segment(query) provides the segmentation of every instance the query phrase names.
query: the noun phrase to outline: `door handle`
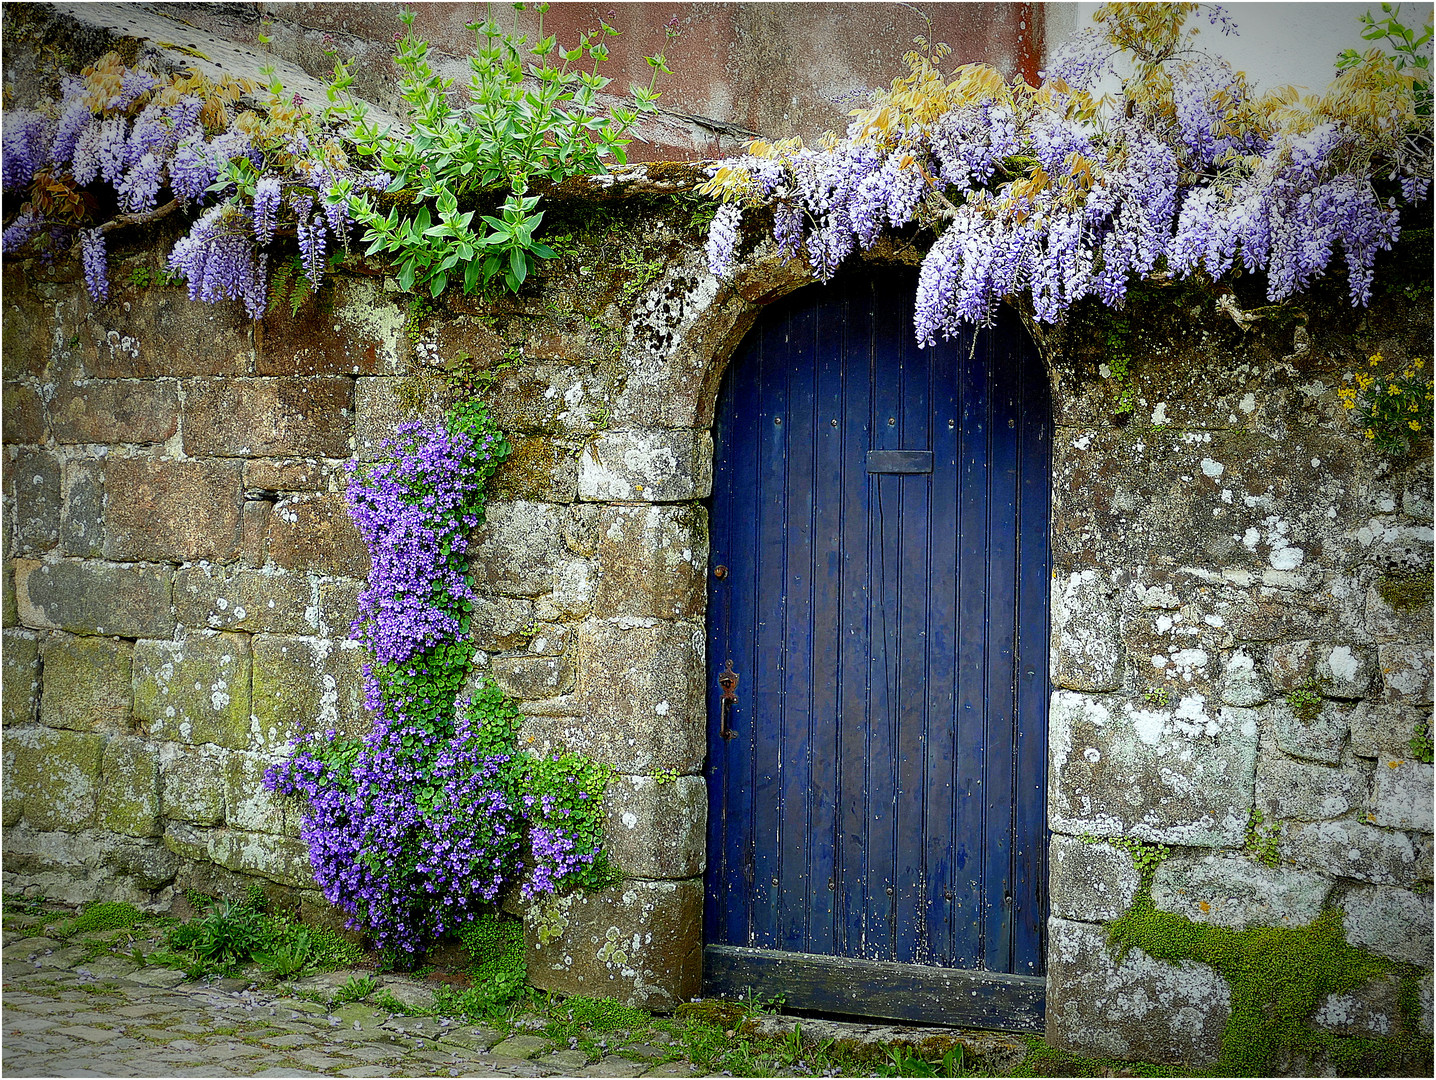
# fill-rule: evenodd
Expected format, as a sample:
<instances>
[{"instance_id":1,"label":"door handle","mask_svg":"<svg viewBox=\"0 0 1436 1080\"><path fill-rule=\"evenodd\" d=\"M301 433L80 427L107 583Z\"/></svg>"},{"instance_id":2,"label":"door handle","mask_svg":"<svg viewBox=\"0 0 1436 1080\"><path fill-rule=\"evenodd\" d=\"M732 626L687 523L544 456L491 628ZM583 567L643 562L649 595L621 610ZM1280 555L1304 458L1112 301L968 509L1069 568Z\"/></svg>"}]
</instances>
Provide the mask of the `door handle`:
<instances>
[{"instance_id":1,"label":"door handle","mask_svg":"<svg viewBox=\"0 0 1436 1080\"><path fill-rule=\"evenodd\" d=\"M725 661L725 669L717 678L723 692L720 701L720 736L726 740L730 740L738 734L729 725L730 709L737 701L736 690L740 676L733 671L731 658Z\"/></svg>"}]
</instances>

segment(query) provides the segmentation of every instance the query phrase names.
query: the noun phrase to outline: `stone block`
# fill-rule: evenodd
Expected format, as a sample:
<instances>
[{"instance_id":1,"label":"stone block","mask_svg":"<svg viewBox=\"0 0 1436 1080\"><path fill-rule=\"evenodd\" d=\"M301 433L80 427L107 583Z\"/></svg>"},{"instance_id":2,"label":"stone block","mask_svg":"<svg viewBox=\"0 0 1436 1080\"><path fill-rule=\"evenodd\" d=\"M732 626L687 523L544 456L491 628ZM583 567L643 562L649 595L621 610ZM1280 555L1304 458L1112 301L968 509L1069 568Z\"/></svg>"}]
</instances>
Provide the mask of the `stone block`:
<instances>
[{"instance_id":1,"label":"stone block","mask_svg":"<svg viewBox=\"0 0 1436 1080\"><path fill-rule=\"evenodd\" d=\"M1152 898L1157 908L1179 914L1195 922L1239 930L1262 926L1307 926L1319 916L1335 881L1330 877L1286 867L1273 868L1238 854L1207 855L1173 855L1160 864L1153 879Z\"/></svg>"},{"instance_id":2,"label":"stone block","mask_svg":"<svg viewBox=\"0 0 1436 1080\"><path fill-rule=\"evenodd\" d=\"M219 825L225 820L226 759L229 753L210 747L192 749L175 744L163 744L160 749L162 813L166 819L200 825Z\"/></svg>"},{"instance_id":3,"label":"stone block","mask_svg":"<svg viewBox=\"0 0 1436 1080\"><path fill-rule=\"evenodd\" d=\"M368 549L350 517L344 497L336 494L303 494L287 498L275 504L269 520L268 557L278 568L297 571L313 570L318 572L356 578L363 578L369 573L370 559Z\"/></svg>"},{"instance_id":4,"label":"stone block","mask_svg":"<svg viewBox=\"0 0 1436 1080\"><path fill-rule=\"evenodd\" d=\"M354 425L354 380L344 375L300 378L194 379L185 381L184 428L184 451L192 457L231 456L292 456L349 457Z\"/></svg>"},{"instance_id":5,"label":"stone block","mask_svg":"<svg viewBox=\"0 0 1436 1080\"><path fill-rule=\"evenodd\" d=\"M1419 761L1383 756L1376 761L1372 801L1372 822L1378 826L1427 833L1433 832L1433 766Z\"/></svg>"},{"instance_id":6,"label":"stone block","mask_svg":"<svg viewBox=\"0 0 1436 1080\"><path fill-rule=\"evenodd\" d=\"M80 459L66 463L62 479L64 494L60 524L60 549L62 554L82 558L101 557L104 552L105 461Z\"/></svg>"},{"instance_id":7,"label":"stone block","mask_svg":"<svg viewBox=\"0 0 1436 1080\"><path fill-rule=\"evenodd\" d=\"M1433 699L1432 661L1433 653L1430 645L1406 645L1394 643L1383 643L1377 647L1385 692L1386 700L1392 703L1430 709Z\"/></svg>"},{"instance_id":8,"label":"stone block","mask_svg":"<svg viewBox=\"0 0 1436 1080\"><path fill-rule=\"evenodd\" d=\"M5 489L11 503L6 516L14 515L7 533L7 555L11 556L49 552L58 545L61 502L61 474L58 458L50 451L35 447L5 447Z\"/></svg>"},{"instance_id":9,"label":"stone block","mask_svg":"<svg viewBox=\"0 0 1436 1080\"><path fill-rule=\"evenodd\" d=\"M45 420L43 403L39 393L32 387L24 383L6 381L0 391L0 400L3 404L3 417L0 422L4 443L39 443L45 440Z\"/></svg>"},{"instance_id":10,"label":"stone block","mask_svg":"<svg viewBox=\"0 0 1436 1080\"><path fill-rule=\"evenodd\" d=\"M625 876L648 879L680 879L702 875L706 862L707 790L702 776L682 776L664 783L650 776L618 775L611 780L604 794L605 828L605 848Z\"/></svg>"},{"instance_id":11,"label":"stone block","mask_svg":"<svg viewBox=\"0 0 1436 1080\"><path fill-rule=\"evenodd\" d=\"M372 722L365 708L361 666L366 654L352 642L264 634L253 637L254 666L253 707L255 729L254 748L277 750L304 734L334 730L345 735L362 736L368 733Z\"/></svg>"},{"instance_id":12,"label":"stone block","mask_svg":"<svg viewBox=\"0 0 1436 1080\"><path fill-rule=\"evenodd\" d=\"M1318 648L1317 643L1309 640L1283 642L1274 646L1268 651L1266 673L1277 692L1283 695L1299 688L1305 687L1315 676Z\"/></svg>"},{"instance_id":13,"label":"stone block","mask_svg":"<svg viewBox=\"0 0 1436 1080\"><path fill-rule=\"evenodd\" d=\"M0 650L0 668L3 672L3 686L0 690L0 708L3 712L3 726L33 722L36 718L41 689L41 672L39 658L39 644L33 636L19 630L7 629L3 633L3 646Z\"/></svg>"},{"instance_id":14,"label":"stone block","mask_svg":"<svg viewBox=\"0 0 1436 1080\"><path fill-rule=\"evenodd\" d=\"M20 625L19 613L14 584L15 569L13 561L7 558L0 566L0 621L6 629Z\"/></svg>"},{"instance_id":15,"label":"stone block","mask_svg":"<svg viewBox=\"0 0 1436 1080\"><path fill-rule=\"evenodd\" d=\"M250 742L251 654L249 639L243 634L195 634L182 641L142 641L137 644L134 659L135 715L154 737L198 745L210 743L227 748L245 748Z\"/></svg>"},{"instance_id":16,"label":"stone block","mask_svg":"<svg viewBox=\"0 0 1436 1080\"><path fill-rule=\"evenodd\" d=\"M1400 1026L1400 979L1394 976L1386 976L1368 981L1349 993L1327 995L1313 1016L1312 1022L1315 1027L1342 1035L1364 1037L1384 1037L1394 1034Z\"/></svg>"},{"instance_id":17,"label":"stone block","mask_svg":"<svg viewBox=\"0 0 1436 1080\"><path fill-rule=\"evenodd\" d=\"M1117 918L1132 905L1140 884L1140 876L1129 853L1110 844L1085 842L1076 838L1055 834L1051 837L1049 885L1051 912L1058 917L1086 922L1106 922Z\"/></svg>"},{"instance_id":18,"label":"stone block","mask_svg":"<svg viewBox=\"0 0 1436 1080\"><path fill-rule=\"evenodd\" d=\"M502 596L537 597L554 589L556 569L565 556L559 537L568 517L560 506L537 502L495 502L488 505L485 522L475 534L470 556L470 571L480 592Z\"/></svg>"},{"instance_id":19,"label":"stone block","mask_svg":"<svg viewBox=\"0 0 1436 1080\"><path fill-rule=\"evenodd\" d=\"M353 623L358 613L358 597L365 587L365 582L348 579L321 579L318 584L318 628L320 636L334 638L346 638L350 635Z\"/></svg>"},{"instance_id":20,"label":"stone block","mask_svg":"<svg viewBox=\"0 0 1436 1080\"><path fill-rule=\"evenodd\" d=\"M1348 943L1368 948L1388 958L1430 969L1433 955L1433 899L1430 891L1418 894L1407 889L1369 885L1353 887L1341 901L1345 933Z\"/></svg>"},{"instance_id":21,"label":"stone block","mask_svg":"<svg viewBox=\"0 0 1436 1080\"><path fill-rule=\"evenodd\" d=\"M597 586L597 574L593 561L586 559L566 559L560 561L555 571L553 591L549 596L539 598L535 605L535 614L539 619L552 620L588 615L591 610Z\"/></svg>"},{"instance_id":22,"label":"stone block","mask_svg":"<svg viewBox=\"0 0 1436 1080\"><path fill-rule=\"evenodd\" d=\"M1418 727L1431 719L1431 709L1388 704L1378 700L1369 698L1357 704L1349 716L1351 753L1359 757L1374 758L1383 755L1399 757L1410 753L1410 742Z\"/></svg>"},{"instance_id":23,"label":"stone block","mask_svg":"<svg viewBox=\"0 0 1436 1080\"><path fill-rule=\"evenodd\" d=\"M105 555L112 559L156 561L229 560L236 554L240 539L241 463L224 461L177 461L148 458L111 458L106 466Z\"/></svg>"},{"instance_id":24,"label":"stone block","mask_svg":"<svg viewBox=\"0 0 1436 1080\"><path fill-rule=\"evenodd\" d=\"M1391 831L1350 819L1285 826L1279 848L1282 858L1298 865L1331 875L1408 888L1432 880L1432 840L1430 836Z\"/></svg>"},{"instance_id":25,"label":"stone block","mask_svg":"<svg viewBox=\"0 0 1436 1080\"><path fill-rule=\"evenodd\" d=\"M1261 709L1263 730L1271 735L1281 750L1294 756L1327 764L1340 764L1350 726L1351 706L1323 700L1316 715L1311 720L1300 717L1285 699L1270 702Z\"/></svg>"},{"instance_id":26,"label":"stone block","mask_svg":"<svg viewBox=\"0 0 1436 1080\"><path fill-rule=\"evenodd\" d=\"M493 652L525 647L532 639L531 634L534 626L533 605L526 600L481 596L474 601L470 624L470 637L479 649Z\"/></svg>"},{"instance_id":27,"label":"stone block","mask_svg":"<svg viewBox=\"0 0 1436 1080\"><path fill-rule=\"evenodd\" d=\"M1255 804L1266 820L1321 820L1341 817L1358 808L1365 798L1368 778L1361 772L1293 760L1279 753L1263 751L1259 756L1256 775Z\"/></svg>"},{"instance_id":28,"label":"stone block","mask_svg":"<svg viewBox=\"0 0 1436 1080\"><path fill-rule=\"evenodd\" d=\"M712 441L707 431L680 430L640 430L604 432L585 446L579 462L578 497L586 501L625 502L674 502L705 498L711 493Z\"/></svg>"},{"instance_id":29,"label":"stone block","mask_svg":"<svg viewBox=\"0 0 1436 1080\"><path fill-rule=\"evenodd\" d=\"M367 334L355 334L332 315L316 314L311 307L294 317L284 304L270 308L256 325L255 344L256 359L255 374L263 376L296 376L352 374L372 374L384 369L382 343ZM393 300L376 297L381 306L393 309ZM397 316L401 335L404 317L400 312Z\"/></svg>"},{"instance_id":30,"label":"stone block","mask_svg":"<svg viewBox=\"0 0 1436 1080\"><path fill-rule=\"evenodd\" d=\"M104 748L98 822L100 828L132 837L150 837L161 835L159 765L156 747L142 739L121 735L110 739Z\"/></svg>"},{"instance_id":31,"label":"stone block","mask_svg":"<svg viewBox=\"0 0 1436 1080\"><path fill-rule=\"evenodd\" d=\"M499 468L491 481L491 497L500 500L524 500L560 503L573 503L577 497L578 464L574 448L544 436L514 438L512 442L512 454Z\"/></svg>"},{"instance_id":32,"label":"stone block","mask_svg":"<svg viewBox=\"0 0 1436 1080\"><path fill-rule=\"evenodd\" d=\"M1095 570L1089 569L1052 578L1052 677L1054 684L1066 689L1095 692L1114 691L1120 687L1124 654L1117 613L1112 600Z\"/></svg>"},{"instance_id":33,"label":"stone block","mask_svg":"<svg viewBox=\"0 0 1436 1080\"><path fill-rule=\"evenodd\" d=\"M11 728L5 735L6 758L14 753L5 770L7 788L17 797L22 806L25 821L35 830L72 832L90 828L94 824L106 736L102 734L62 731L37 727Z\"/></svg>"},{"instance_id":34,"label":"stone block","mask_svg":"<svg viewBox=\"0 0 1436 1080\"><path fill-rule=\"evenodd\" d=\"M179 860L156 841L94 832L37 831L26 827L10 831L5 838L6 869L40 887L49 898L76 905L94 900L97 894L144 904L153 902L152 893L174 881Z\"/></svg>"},{"instance_id":35,"label":"stone block","mask_svg":"<svg viewBox=\"0 0 1436 1080\"><path fill-rule=\"evenodd\" d=\"M1049 919L1046 1039L1051 1046L1088 1055L1196 1066L1212 1065L1219 1058L1221 1038L1231 1013L1231 991L1223 978L1210 967L1188 960L1179 965L1164 963L1133 947L1119 963L1107 945L1102 927L1053 917Z\"/></svg>"},{"instance_id":36,"label":"stone block","mask_svg":"<svg viewBox=\"0 0 1436 1080\"><path fill-rule=\"evenodd\" d=\"M241 506L240 562L247 567L261 567L267 562L268 532L273 506L268 500L246 500Z\"/></svg>"},{"instance_id":37,"label":"stone block","mask_svg":"<svg viewBox=\"0 0 1436 1080\"><path fill-rule=\"evenodd\" d=\"M251 322L240 303L203 304L188 300L184 288L145 288L119 287L105 306L82 302L81 346L85 370L96 378L149 378L186 375L247 376L252 368Z\"/></svg>"},{"instance_id":38,"label":"stone block","mask_svg":"<svg viewBox=\"0 0 1436 1080\"><path fill-rule=\"evenodd\" d=\"M355 383L355 455L359 461L376 461L390 456L383 443L392 439L399 424L416 420L433 423L443 418L445 393L441 385L422 386L417 380L386 377L359 377Z\"/></svg>"},{"instance_id":39,"label":"stone block","mask_svg":"<svg viewBox=\"0 0 1436 1080\"><path fill-rule=\"evenodd\" d=\"M1227 704L1242 707L1256 706L1266 701L1271 694L1263 676L1250 652L1238 649L1229 655L1224 664L1221 685L1222 700Z\"/></svg>"},{"instance_id":40,"label":"stone block","mask_svg":"<svg viewBox=\"0 0 1436 1080\"><path fill-rule=\"evenodd\" d=\"M1365 696L1371 687L1377 668L1375 651L1372 647L1345 643L1323 643L1318 649L1315 667L1316 685L1323 696L1337 699L1354 700Z\"/></svg>"},{"instance_id":41,"label":"stone block","mask_svg":"<svg viewBox=\"0 0 1436 1080\"><path fill-rule=\"evenodd\" d=\"M292 460L257 458L244 461L243 487L248 497L254 498L301 492L329 492L337 481L341 481L342 473L328 464L312 459Z\"/></svg>"},{"instance_id":42,"label":"stone block","mask_svg":"<svg viewBox=\"0 0 1436 1080\"><path fill-rule=\"evenodd\" d=\"M703 629L691 624L656 623L647 626L593 621L583 624L576 637L577 695L585 713L582 725L562 724L559 740L571 749L594 757L629 775L662 767L686 773L697 771L706 750L706 715L703 672Z\"/></svg>"},{"instance_id":43,"label":"stone block","mask_svg":"<svg viewBox=\"0 0 1436 1080\"><path fill-rule=\"evenodd\" d=\"M572 629L570 625L551 622L535 622L528 629L527 633L531 634L527 643L527 651L534 656L559 656L567 653L569 641L572 636Z\"/></svg>"},{"instance_id":44,"label":"stone block","mask_svg":"<svg viewBox=\"0 0 1436 1080\"><path fill-rule=\"evenodd\" d=\"M296 888L313 887L314 877L307 846L300 840L264 833L250 833L227 829L213 829L203 835L204 856L221 866L238 873L259 876L278 883ZM167 843L175 826L166 832Z\"/></svg>"},{"instance_id":45,"label":"stone block","mask_svg":"<svg viewBox=\"0 0 1436 1080\"><path fill-rule=\"evenodd\" d=\"M1059 691L1052 696L1049 727L1049 825L1054 831L1101 836L1131 836L1154 842L1198 846L1240 845L1244 839L1255 769L1258 740L1256 711L1229 707L1208 710L1201 695L1184 696L1171 708L1138 707L1138 703Z\"/></svg>"},{"instance_id":46,"label":"stone block","mask_svg":"<svg viewBox=\"0 0 1436 1080\"><path fill-rule=\"evenodd\" d=\"M299 811L294 802L277 795L264 786L264 773L273 761L267 756L244 752L235 752L227 756L224 795L227 825L245 831L298 837L299 831Z\"/></svg>"},{"instance_id":47,"label":"stone block","mask_svg":"<svg viewBox=\"0 0 1436 1080\"><path fill-rule=\"evenodd\" d=\"M301 574L274 569L237 569L201 564L184 568L177 572L174 584L174 606L179 624L202 629L301 634L314 633L318 626L310 581Z\"/></svg>"},{"instance_id":48,"label":"stone block","mask_svg":"<svg viewBox=\"0 0 1436 1080\"><path fill-rule=\"evenodd\" d=\"M700 878L678 881L626 881L592 893L578 891L531 906L525 914L527 958L530 982L536 987L565 994L615 998L626 1004L667 1012L701 990L703 885Z\"/></svg>"},{"instance_id":49,"label":"stone block","mask_svg":"<svg viewBox=\"0 0 1436 1080\"><path fill-rule=\"evenodd\" d=\"M15 563L15 589L20 620L26 626L85 634L105 634L126 637L161 637L172 635L176 624L171 611L172 570L164 566L118 565L95 561L65 560L48 565L21 559Z\"/></svg>"},{"instance_id":50,"label":"stone block","mask_svg":"<svg viewBox=\"0 0 1436 1080\"><path fill-rule=\"evenodd\" d=\"M606 512L606 507L590 504L577 504L569 508L569 516L562 529L563 542L569 551L576 555L591 557L596 554L598 539L598 523L600 516Z\"/></svg>"},{"instance_id":51,"label":"stone block","mask_svg":"<svg viewBox=\"0 0 1436 1080\"><path fill-rule=\"evenodd\" d=\"M574 673L572 664L563 656L524 656L520 657L497 657L492 662L489 673L508 696L521 700L538 700L568 693L574 688Z\"/></svg>"},{"instance_id":52,"label":"stone block","mask_svg":"<svg viewBox=\"0 0 1436 1080\"><path fill-rule=\"evenodd\" d=\"M596 557L599 572L597 588L593 600L594 610L605 617L634 616L679 619L696 617L704 610L708 567L707 512L702 506L616 506L605 508L598 518Z\"/></svg>"},{"instance_id":53,"label":"stone block","mask_svg":"<svg viewBox=\"0 0 1436 1080\"><path fill-rule=\"evenodd\" d=\"M1366 609L1366 629L1378 642L1419 640L1428 632L1432 622L1432 598L1429 593L1420 601L1393 606L1382 597L1380 587L1373 585L1367 590Z\"/></svg>"},{"instance_id":54,"label":"stone block","mask_svg":"<svg viewBox=\"0 0 1436 1080\"><path fill-rule=\"evenodd\" d=\"M132 668L134 644L118 639L57 635L46 639L40 650L44 676L40 707L40 721L50 727L80 730L92 730L103 727L124 727L128 725L133 705Z\"/></svg>"},{"instance_id":55,"label":"stone block","mask_svg":"<svg viewBox=\"0 0 1436 1080\"><path fill-rule=\"evenodd\" d=\"M179 421L179 404L176 381L170 379L155 380L61 380L50 403L50 419L55 441L60 444L161 444L177 434Z\"/></svg>"}]
</instances>

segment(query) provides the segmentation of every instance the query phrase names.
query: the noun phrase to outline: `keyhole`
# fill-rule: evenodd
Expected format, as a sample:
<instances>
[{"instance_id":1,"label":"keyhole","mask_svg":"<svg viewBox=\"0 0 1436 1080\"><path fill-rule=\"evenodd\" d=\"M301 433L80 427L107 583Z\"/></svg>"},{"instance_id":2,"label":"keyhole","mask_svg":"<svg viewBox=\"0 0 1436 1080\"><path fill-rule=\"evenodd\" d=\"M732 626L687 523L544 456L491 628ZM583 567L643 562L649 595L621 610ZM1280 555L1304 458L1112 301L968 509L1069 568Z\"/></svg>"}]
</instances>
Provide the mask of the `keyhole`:
<instances>
[{"instance_id":1,"label":"keyhole","mask_svg":"<svg viewBox=\"0 0 1436 1080\"><path fill-rule=\"evenodd\" d=\"M838 421L835 417L830 421L831 427L838 427Z\"/></svg>"},{"instance_id":2,"label":"keyhole","mask_svg":"<svg viewBox=\"0 0 1436 1080\"><path fill-rule=\"evenodd\" d=\"M955 420L951 419L948 422L948 426L949 430L954 429L955 425Z\"/></svg>"},{"instance_id":3,"label":"keyhole","mask_svg":"<svg viewBox=\"0 0 1436 1080\"><path fill-rule=\"evenodd\" d=\"M780 417L775 417L774 422L775 426L781 426L782 421Z\"/></svg>"},{"instance_id":4,"label":"keyhole","mask_svg":"<svg viewBox=\"0 0 1436 1080\"><path fill-rule=\"evenodd\" d=\"M894 426L896 422L895 417L890 417L888 423L889 426Z\"/></svg>"}]
</instances>

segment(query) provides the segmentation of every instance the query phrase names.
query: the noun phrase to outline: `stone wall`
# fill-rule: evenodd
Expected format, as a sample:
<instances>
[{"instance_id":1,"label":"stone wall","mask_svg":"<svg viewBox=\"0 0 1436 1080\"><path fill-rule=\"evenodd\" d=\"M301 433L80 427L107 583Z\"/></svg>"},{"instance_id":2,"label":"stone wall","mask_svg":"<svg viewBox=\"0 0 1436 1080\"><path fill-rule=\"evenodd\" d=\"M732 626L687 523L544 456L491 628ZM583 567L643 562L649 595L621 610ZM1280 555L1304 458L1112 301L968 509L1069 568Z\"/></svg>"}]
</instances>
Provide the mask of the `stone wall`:
<instances>
[{"instance_id":1,"label":"stone wall","mask_svg":"<svg viewBox=\"0 0 1436 1080\"><path fill-rule=\"evenodd\" d=\"M731 285L707 274L683 170L654 168L555 193L547 222L564 253L521 298L412 305L378 267L354 258L296 320L283 309L251 325L237 307L190 304L179 287L146 286L174 235L134 236L114 261L111 302L91 305L72 266L6 265L5 294L5 884L72 900L121 896L164 907L186 887L229 892L254 879L324 918L291 808L262 792L261 771L302 730L365 728L356 649L346 638L368 559L344 512L345 463L374 459L400 419L435 415L446 369L480 383L516 451L498 474L475 556L477 665L523 703L525 746L579 750L615 767L607 829L624 883L528 909L530 972L537 985L666 1006L699 990L706 801L703 632L712 409L724 363L764 305L807 280L776 262L770 242L751 244ZM1409 738L1431 709L1431 590L1397 606L1382 598L1431 568L1431 458L1383 459L1356 437L1334 391L1374 349L1395 360L1430 349L1429 267L1410 293L1384 293L1369 314L1314 296L1300 317L1242 331L1209 294L1156 289L1133 302L1124 331L1089 315L1043 340L1055 385L1049 1034L1058 1045L1121 1057L1213 1061L1231 997L1214 971L1110 954L1102 925L1128 908L1139 880L1117 837L1171 845L1153 888L1158 905L1219 926L1304 925L1325 907L1342 909L1350 941L1431 969L1432 767L1412 760ZM1359 1000L1328 1002L1326 1023L1383 1030L1396 1022L1390 990L1375 986ZM1255 858L1246 841L1253 809L1279 848L1275 869ZM1322 696L1318 716L1298 719L1286 698L1311 684ZM1115 348L1131 363L1128 384L1103 365Z\"/></svg>"},{"instance_id":2,"label":"stone wall","mask_svg":"<svg viewBox=\"0 0 1436 1080\"><path fill-rule=\"evenodd\" d=\"M1347 308L1337 286L1307 299L1275 325L1242 330L1202 293L1154 288L1132 303L1120 325L1101 319L1071 328L1054 371L1052 678L1048 804L1051 844L1048 1033L1057 1045L1120 1058L1213 1063L1231 1006L1229 988L1210 967L1158 964L1136 949L1118 964L1106 946L1103 925L1129 908L1140 882L1132 857L1109 837L1165 844L1173 850L1154 875L1155 906L1219 927L1306 926L1330 906L1343 912L1348 941L1426 970L1420 993L1430 1035L1432 949L1432 766L1412 759L1411 737L1432 715L1432 473L1430 446L1416 458L1393 459L1372 451L1356 433L1334 390L1376 350L1393 362L1431 355L1430 280L1406 294L1388 280L1370 313ZM1323 1007L1319 1024L1344 1033L1392 1034L1399 1022L1393 986L1382 982ZM1304 689L1320 695L1315 715L1300 717L1288 697ZM1104 365L1115 346L1131 363L1125 388ZM1275 844L1276 866L1257 857Z\"/></svg>"}]
</instances>

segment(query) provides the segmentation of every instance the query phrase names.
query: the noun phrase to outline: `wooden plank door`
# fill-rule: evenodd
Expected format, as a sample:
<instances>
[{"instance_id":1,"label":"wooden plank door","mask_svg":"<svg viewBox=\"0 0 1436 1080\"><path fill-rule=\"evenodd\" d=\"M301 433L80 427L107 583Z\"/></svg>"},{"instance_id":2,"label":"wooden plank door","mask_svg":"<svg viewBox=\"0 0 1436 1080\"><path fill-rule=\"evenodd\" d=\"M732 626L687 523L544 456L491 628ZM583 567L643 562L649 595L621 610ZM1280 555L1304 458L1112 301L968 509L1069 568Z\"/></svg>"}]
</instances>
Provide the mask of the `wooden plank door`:
<instances>
[{"instance_id":1,"label":"wooden plank door","mask_svg":"<svg viewBox=\"0 0 1436 1080\"><path fill-rule=\"evenodd\" d=\"M1016 318L920 351L911 334L914 276L895 271L803 289L764 314L729 366L716 413L708 615L710 809L705 921L707 992L783 994L790 1006L852 1014L1035 1030L1042 1024L1046 870L1045 785L1049 555L1050 406L1043 368Z\"/></svg>"}]
</instances>

